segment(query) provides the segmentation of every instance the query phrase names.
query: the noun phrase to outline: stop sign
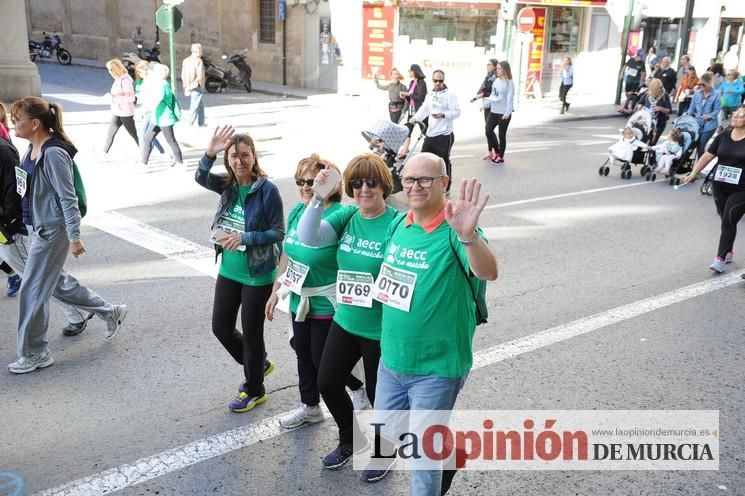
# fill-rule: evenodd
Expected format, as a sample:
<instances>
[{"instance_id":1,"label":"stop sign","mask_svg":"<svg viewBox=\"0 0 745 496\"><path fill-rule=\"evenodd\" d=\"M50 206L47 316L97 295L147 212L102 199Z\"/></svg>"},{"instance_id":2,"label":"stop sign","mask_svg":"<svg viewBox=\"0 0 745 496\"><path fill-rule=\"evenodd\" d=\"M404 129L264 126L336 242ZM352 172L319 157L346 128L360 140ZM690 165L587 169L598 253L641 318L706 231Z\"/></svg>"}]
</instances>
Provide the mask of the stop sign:
<instances>
[{"instance_id":1,"label":"stop sign","mask_svg":"<svg viewBox=\"0 0 745 496\"><path fill-rule=\"evenodd\" d=\"M528 33L532 31L535 25L536 19L535 13L532 8L526 7L521 9L518 13L517 20L518 30L523 33Z\"/></svg>"}]
</instances>

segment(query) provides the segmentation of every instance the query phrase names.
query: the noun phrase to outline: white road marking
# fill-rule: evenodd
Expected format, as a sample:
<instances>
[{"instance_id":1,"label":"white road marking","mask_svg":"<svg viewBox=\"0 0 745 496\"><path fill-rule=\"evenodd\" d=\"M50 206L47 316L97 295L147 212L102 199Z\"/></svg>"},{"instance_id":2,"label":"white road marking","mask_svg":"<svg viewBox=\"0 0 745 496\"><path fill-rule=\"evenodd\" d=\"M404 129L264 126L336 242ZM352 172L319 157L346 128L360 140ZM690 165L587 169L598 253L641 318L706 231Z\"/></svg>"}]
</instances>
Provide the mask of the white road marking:
<instances>
[{"instance_id":1,"label":"white road marking","mask_svg":"<svg viewBox=\"0 0 745 496\"><path fill-rule=\"evenodd\" d=\"M283 413L255 423L205 438L86 477L40 492L35 496L87 496L93 494L107 494L133 486L216 457L232 452L281 435L287 432L279 426L278 419ZM741 278L745 270L717 277L631 303L565 324L475 352L473 370L478 369L585 334L676 304L741 283Z\"/></svg>"},{"instance_id":2,"label":"white road marking","mask_svg":"<svg viewBox=\"0 0 745 496\"><path fill-rule=\"evenodd\" d=\"M601 188L597 188L560 194L515 201L499 204L487 205L484 209L497 209L552 200L585 195L608 191L642 186L656 183L662 181L659 179L654 182L638 182Z\"/></svg>"}]
</instances>

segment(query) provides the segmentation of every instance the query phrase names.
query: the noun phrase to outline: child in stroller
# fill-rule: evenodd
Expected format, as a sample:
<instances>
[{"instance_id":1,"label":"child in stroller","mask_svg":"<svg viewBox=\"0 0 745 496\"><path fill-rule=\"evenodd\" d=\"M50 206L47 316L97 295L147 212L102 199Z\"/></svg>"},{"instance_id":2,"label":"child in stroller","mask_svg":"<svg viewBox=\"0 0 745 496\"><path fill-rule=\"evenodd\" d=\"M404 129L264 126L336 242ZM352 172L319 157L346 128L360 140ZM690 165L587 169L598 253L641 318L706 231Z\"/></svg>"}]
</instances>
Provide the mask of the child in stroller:
<instances>
[{"instance_id":1,"label":"child in stroller","mask_svg":"<svg viewBox=\"0 0 745 496\"><path fill-rule=\"evenodd\" d=\"M678 175L687 174L691 170L696 159L696 150L698 146L699 134L699 127L696 119L688 115L684 115L677 118L673 123L673 129L678 131L682 137L681 156L672 160L669 171L666 175L670 179L669 184L673 186L681 184Z\"/></svg>"},{"instance_id":2,"label":"child in stroller","mask_svg":"<svg viewBox=\"0 0 745 496\"><path fill-rule=\"evenodd\" d=\"M392 175L393 181L393 194L402 191L400 175L406 162L424 135L424 132L422 132L411 150L402 160L397 157L399 151L409 135L409 131L407 127L387 120L377 120L360 133L368 143L371 150L376 154L382 158L387 165Z\"/></svg>"},{"instance_id":3,"label":"child in stroller","mask_svg":"<svg viewBox=\"0 0 745 496\"><path fill-rule=\"evenodd\" d=\"M656 174L659 173L668 176L674 159L680 159L682 155L684 140L680 130L673 128L665 141L654 146L647 148L655 152L656 166L653 171L648 171L645 177L647 181L652 181L656 180Z\"/></svg>"},{"instance_id":4,"label":"child in stroller","mask_svg":"<svg viewBox=\"0 0 745 496\"><path fill-rule=\"evenodd\" d=\"M620 162L622 179L630 179L632 175L631 165L642 165L642 176L648 172L648 159L647 144L652 128L652 119L649 109L643 108L631 116L622 132L622 138L608 149L608 158L598 171L601 176L608 176L610 169L608 165Z\"/></svg>"}]
</instances>

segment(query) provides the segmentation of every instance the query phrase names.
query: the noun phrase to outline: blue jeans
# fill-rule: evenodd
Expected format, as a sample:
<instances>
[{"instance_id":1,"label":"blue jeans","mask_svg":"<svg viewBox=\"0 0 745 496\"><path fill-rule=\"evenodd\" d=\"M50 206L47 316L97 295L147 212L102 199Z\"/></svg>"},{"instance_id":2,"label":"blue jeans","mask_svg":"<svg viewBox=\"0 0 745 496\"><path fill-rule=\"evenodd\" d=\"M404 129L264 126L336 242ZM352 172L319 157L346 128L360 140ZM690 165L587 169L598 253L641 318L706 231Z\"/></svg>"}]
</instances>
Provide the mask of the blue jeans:
<instances>
[{"instance_id":1,"label":"blue jeans","mask_svg":"<svg viewBox=\"0 0 745 496\"><path fill-rule=\"evenodd\" d=\"M421 376L400 374L385 367L382 358L379 363L375 399L374 410L451 410L455 404L458 394L465 382L467 375L457 378L446 378L434 376ZM418 496L439 496L442 479L442 470L413 470L411 474L410 494Z\"/></svg>"},{"instance_id":2,"label":"blue jeans","mask_svg":"<svg viewBox=\"0 0 745 496\"><path fill-rule=\"evenodd\" d=\"M202 127L205 123L205 116L203 100L203 89L199 88L190 91L190 110L189 125L193 125L195 121Z\"/></svg>"},{"instance_id":3,"label":"blue jeans","mask_svg":"<svg viewBox=\"0 0 745 496\"><path fill-rule=\"evenodd\" d=\"M141 145L143 143L144 139L148 132L153 126L152 117L151 119L152 114L148 112L143 118L143 120L139 129L139 133L138 138ZM164 149L157 139L156 137L152 142L152 146L158 150L162 154L164 153Z\"/></svg>"}]
</instances>

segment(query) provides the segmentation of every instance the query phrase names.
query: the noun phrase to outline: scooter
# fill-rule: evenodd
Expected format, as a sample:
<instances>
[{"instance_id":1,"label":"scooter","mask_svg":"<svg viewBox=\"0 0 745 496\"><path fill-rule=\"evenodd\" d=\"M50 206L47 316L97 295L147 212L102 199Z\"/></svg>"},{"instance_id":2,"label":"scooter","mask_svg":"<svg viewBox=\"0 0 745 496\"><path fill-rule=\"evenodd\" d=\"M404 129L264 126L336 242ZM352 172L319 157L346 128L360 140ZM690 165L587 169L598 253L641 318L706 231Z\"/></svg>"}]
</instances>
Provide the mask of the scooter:
<instances>
[{"instance_id":1,"label":"scooter","mask_svg":"<svg viewBox=\"0 0 745 496\"><path fill-rule=\"evenodd\" d=\"M38 58L51 58L54 53L59 63L63 65L70 65L72 58L70 52L61 46L61 40L59 35L55 33L51 36L44 32L43 31L44 41L39 41L29 40L28 44L30 60L33 62Z\"/></svg>"},{"instance_id":2,"label":"scooter","mask_svg":"<svg viewBox=\"0 0 745 496\"><path fill-rule=\"evenodd\" d=\"M229 85L244 88L249 94L252 90L252 84L251 82L252 70L246 61L245 56L248 51L248 48L242 52L234 54L229 57L226 55L222 55L222 59L235 66L238 72L234 75L231 70L221 68L212 63L210 59L204 56L202 57L205 67L205 73L206 77L205 86L206 90L211 93L221 92Z\"/></svg>"}]
</instances>

